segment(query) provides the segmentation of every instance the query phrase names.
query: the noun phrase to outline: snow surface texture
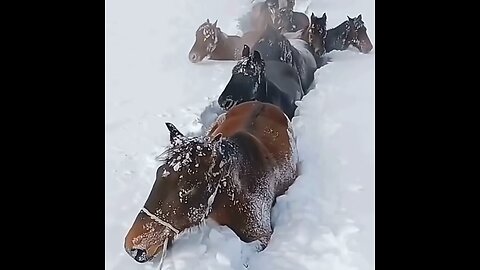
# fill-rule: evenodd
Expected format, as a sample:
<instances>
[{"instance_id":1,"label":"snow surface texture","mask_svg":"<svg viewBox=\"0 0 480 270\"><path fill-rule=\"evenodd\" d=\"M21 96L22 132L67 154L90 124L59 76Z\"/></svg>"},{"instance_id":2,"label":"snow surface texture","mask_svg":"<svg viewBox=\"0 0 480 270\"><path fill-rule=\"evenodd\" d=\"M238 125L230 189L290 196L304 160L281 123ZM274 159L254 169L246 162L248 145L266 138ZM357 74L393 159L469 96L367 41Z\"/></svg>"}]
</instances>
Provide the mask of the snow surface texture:
<instances>
[{"instance_id":1,"label":"snow surface texture","mask_svg":"<svg viewBox=\"0 0 480 270\"><path fill-rule=\"evenodd\" d=\"M286 194L278 198L272 214L274 232L267 248L256 254L253 247L240 241L230 229L207 219L207 225L182 235L168 251L162 269L273 269L319 270L361 269L374 269L374 104L375 48L367 56L352 48L346 51L329 53L333 61L316 72L313 90L300 101L293 123L299 158L303 165L302 173ZM250 0L179 0L172 2L146 0L142 1L106 0L106 23L105 196L105 269L119 270L158 269L158 261L142 264L135 262L123 249L124 237L144 203L153 184L158 163L155 159L169 143L169 134L164 122L171 122L185 134L200 134L222 111L215 103L228 81L235 62L205 61L195 65L188 61L187 54L193 44L195 31L208 18L212 21L217 19L222 31L231 34L241 34L237 20L249 11L252 4ZM374 0L297 0L295 10L317 15L327 13L327 28L333 28L350 17L362 14L370 38L375 47L375 19Z\"/></svg>"}]
</instances>

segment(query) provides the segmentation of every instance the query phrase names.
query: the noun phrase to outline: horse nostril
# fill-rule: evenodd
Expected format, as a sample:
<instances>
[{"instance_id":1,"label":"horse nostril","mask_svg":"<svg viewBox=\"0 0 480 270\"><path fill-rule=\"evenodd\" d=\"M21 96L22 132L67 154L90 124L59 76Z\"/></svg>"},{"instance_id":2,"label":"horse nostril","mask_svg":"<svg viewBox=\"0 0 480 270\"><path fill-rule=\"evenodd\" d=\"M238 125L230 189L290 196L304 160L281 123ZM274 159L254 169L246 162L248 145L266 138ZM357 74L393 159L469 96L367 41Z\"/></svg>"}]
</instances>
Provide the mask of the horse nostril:
<instances>
[{"instance_id":1,"label":"horse nostril","mask_svg":"<svg viewBox=\"0 0 480 270\"><path fill-rule=\"evenodd\" d=\"M193 62L197 60L198 58L198 57L195 53L191 53L193 54L190 54L190 60Z\"/></svg>"},{"instance_id":2,"label":"horse nostril","mask_svg":"<svg viewBox=\"0 0 480 270\"><path fill-rule=\"evenodd\" d=\"M136 260L137 262L142 263L147 262L148 260L146 254L146 250L142 249L131 249L130 252L130 256Z\"/></svg>"},{"instance_id":3,"label":"horse nostril","mask_svg":"<svg viewBox=\"0 0 480 270\"><path fill-rule=\"evenodd\" d=\"M227 110L228 110L233 106L234 102L234 101L230 99L226 99L228 100L225 100L224 105L223 107Z\"/></svg>"}]
</instances>

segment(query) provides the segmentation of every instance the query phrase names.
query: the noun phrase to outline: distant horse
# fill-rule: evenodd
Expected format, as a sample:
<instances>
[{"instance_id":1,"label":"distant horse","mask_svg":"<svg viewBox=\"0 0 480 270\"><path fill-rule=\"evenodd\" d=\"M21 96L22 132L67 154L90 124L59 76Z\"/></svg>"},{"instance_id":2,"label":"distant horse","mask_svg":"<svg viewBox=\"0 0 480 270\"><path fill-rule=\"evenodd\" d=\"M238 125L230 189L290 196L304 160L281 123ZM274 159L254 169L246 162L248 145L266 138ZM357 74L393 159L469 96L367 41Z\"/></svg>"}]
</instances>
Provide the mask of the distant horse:
<instances>
[{"instance_id":1,"label":"distant horse","mask_svg":"<svg viewBox=\"0 0 480 270\"><path fill-rule=\"evenodd\" d=\"M303 29L309 25L309 19L304 13L292 11L295 1L288 1L280 6L279 0L266 0L265 2L261 2L254 5L250 14L250 19L254 29L261 32L268 25L278 30L282 33L289 32L294 32Z\"/></svg>"},{"instance_id":2,"label":"distant horse","mask_svg":"<svg viewBox=\"0 0 480 270\"><path fill-rule=\"evenodd\" d=\"M317 56L323 56L326 52L326 47L325 47L327 31L326 27L326 23L327 17L325 12L322 17L316 17L313 11L311 15L310 23L307 27L296 32L282 34L290 40L297 38L306 41L314 50Z\"/></svg>"},{"instance_id":3,"label":"distant horse","mask_svg":"<svg viewBox=\"0 0 480 270\"><path fill-rule=\"evenodd\" d=\"M277 197L285 193L297 177L297 151L290 122L281 110L274 105L257 102L248 102L237 106L217 119L207 136L197 137L185 137L173 124L167 123L171 144L164 154L164 164L158 168L155 182L146 202L140 211L125 238L124 246L127 253L138 262L143 263L151 260L157 256L161 257L161 264L168 248L181 233L203 223L208 216L221 225L226 225L244 242L258 241L258 251L263 250L268 244L272 234L271 211Z\"/></svg>"},{"instance_id":4,"label":"distant horse","mask_svg":"<svg viewBox=\"0 0 480 270\"><path fill-rule=\"evenodd\" d=\"M278 12L277 22L276 24L283 33L288 32L295 32L309 26L310 22L308 18L304 13L293 11L294 10L287 7L285 8L280 8Z\"/></svg>"},{"instance_id":5,"label":"distant horse","mask_svg":"<svg viewBox=\"0 0 480 270\"><path fill-rule=\"evenodd\" d=\"M196 32L196 40L189 53L189 60L193 63L198 63L208 56L213 60L237 60L241 59L241 54L244 44L248 44L252 46L258 41L262 33L253 31L246 33L241 37L234 35L228 35L222 32L220 28L217 27L217 20L212 24L207 18L207 21L199 26Z\"/></svg>"},{"instance_id":6,"label":"distant horse","mask_svg":"<svg viewBox=\"0 0 480 270\"><path fill-rule=\"evenodd\" d=\"M218 103L223 109L228 110L238 104L252 100L256 100L273 104L281 108L284 113L292 120L296 107L295 101L300 100L303 96L303 90L296 70L290 65L286 63L278 61L264 61L258 51L254 51L253 55L250 55L250 48L246 45L242 53L243 58L232 68L232 75L224 90L218 99Z\"/></svg>"},{"instance_id":7,"label":"distant horse","mask_svg":"<svg viewBox=\"0 0 480 270\"><path fill-rule=\"evenodd\" d=\"M267 28L261 39L253 46L253 50L259 51L263 59L268 60L276 60L284 62L294 67L300 78L302 87L304 94L307 94L314 79L314 73L319 66L315 57L314 49L306 42L299 39L288 39L277 30L267 25Z\"/></svg>"},{"instance_id":8,"label":"distant horse","mask_svg":"<svg viewBox=\"0 0 480 270\"><path fill-rule=\"evenodd\" d=\"M362 16L361 14L354 18L346 17L349 19L345 21L338 26L334 28L327 31L326 42L326 52L329 52L333 50L345 50L351 45L357 48L360 52L365 53L369 52L374 48L367 34L367 30L362 20Z\"/></svg>"}]
</instances>

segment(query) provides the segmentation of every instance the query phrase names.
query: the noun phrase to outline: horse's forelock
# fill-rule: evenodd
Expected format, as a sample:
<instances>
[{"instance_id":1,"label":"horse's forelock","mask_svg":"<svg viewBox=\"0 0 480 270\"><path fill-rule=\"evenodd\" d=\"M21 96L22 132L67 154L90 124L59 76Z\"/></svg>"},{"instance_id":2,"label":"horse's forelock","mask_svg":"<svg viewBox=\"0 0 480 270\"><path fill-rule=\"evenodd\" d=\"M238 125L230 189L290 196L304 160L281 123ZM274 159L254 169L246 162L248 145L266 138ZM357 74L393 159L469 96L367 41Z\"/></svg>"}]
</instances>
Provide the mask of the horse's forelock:
<instances>
[{"instance_id":1,"label":"horse's forelock","mask_svg":"<svg viewBox=\"0 0 480 270\"><path fill-rule=\"evenodd\" d=\"M355 18L353 22L355 29L357 30L363 27L364 27L364 23L361 19Z\"/></svg>"},{"instance_id":2,"label":"horse's forelock","mask_svg":"<svg viewBox=\"0 0 480 270\"><path fill-rule=\"evenodd\" d=\"M233 70L233 74L241 74L247 76L257 76L260 74L261 70L261 66L255 63L254 59L253 61L253 56L249 56L242 59L234 66Z\"/></svg>"},{"instance_id":3,"label":"horse's forelock","mask_svg":"<svg viewBox=\"0 0 480 270\"><path fill-rule=\"evenodd\" d=\"M199 162L198 158L201 157L206 156L208 152L212 151L212 145L204 138L193 137L184 139L180 142L171 145L159 156L159 160L163 161L167 166L175 171L180 171L184 166L189 168L193 163L197 168Z\"/></svg>"}]
</instances>

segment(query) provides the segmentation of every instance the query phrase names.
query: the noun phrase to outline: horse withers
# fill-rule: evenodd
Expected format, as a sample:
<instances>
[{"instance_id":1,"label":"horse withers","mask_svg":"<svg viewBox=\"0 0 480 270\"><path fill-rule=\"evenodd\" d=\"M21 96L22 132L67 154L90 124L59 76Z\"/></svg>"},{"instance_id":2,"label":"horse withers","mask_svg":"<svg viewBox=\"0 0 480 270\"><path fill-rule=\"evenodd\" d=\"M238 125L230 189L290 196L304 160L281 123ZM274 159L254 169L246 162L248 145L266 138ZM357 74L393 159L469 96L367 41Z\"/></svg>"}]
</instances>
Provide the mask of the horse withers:
<instances>
[{"instance_id":1,"label":"horse withers","mask_svg":"<svg viewBox=\"0 0 480 270\"><path fill-rule=\"evenodd\" d=\"M297 177L297 152L290 121L277 106L256 101L251 101L239 105L219 117L205 137L185 137L173 124L167 123L171 144L164 154L163 163L157 170L155 182L146 202L140 211L125 238L124 246L127 253L138 262L143 263L149 261L158 256L163 260L168 248L181 233L204 222L207 217L214 219L218 224L227 226L244 242L258 241L258 251L266 247L272 235L271 211L277 197L284 194Z\"/></svg>"}]
</instances>

